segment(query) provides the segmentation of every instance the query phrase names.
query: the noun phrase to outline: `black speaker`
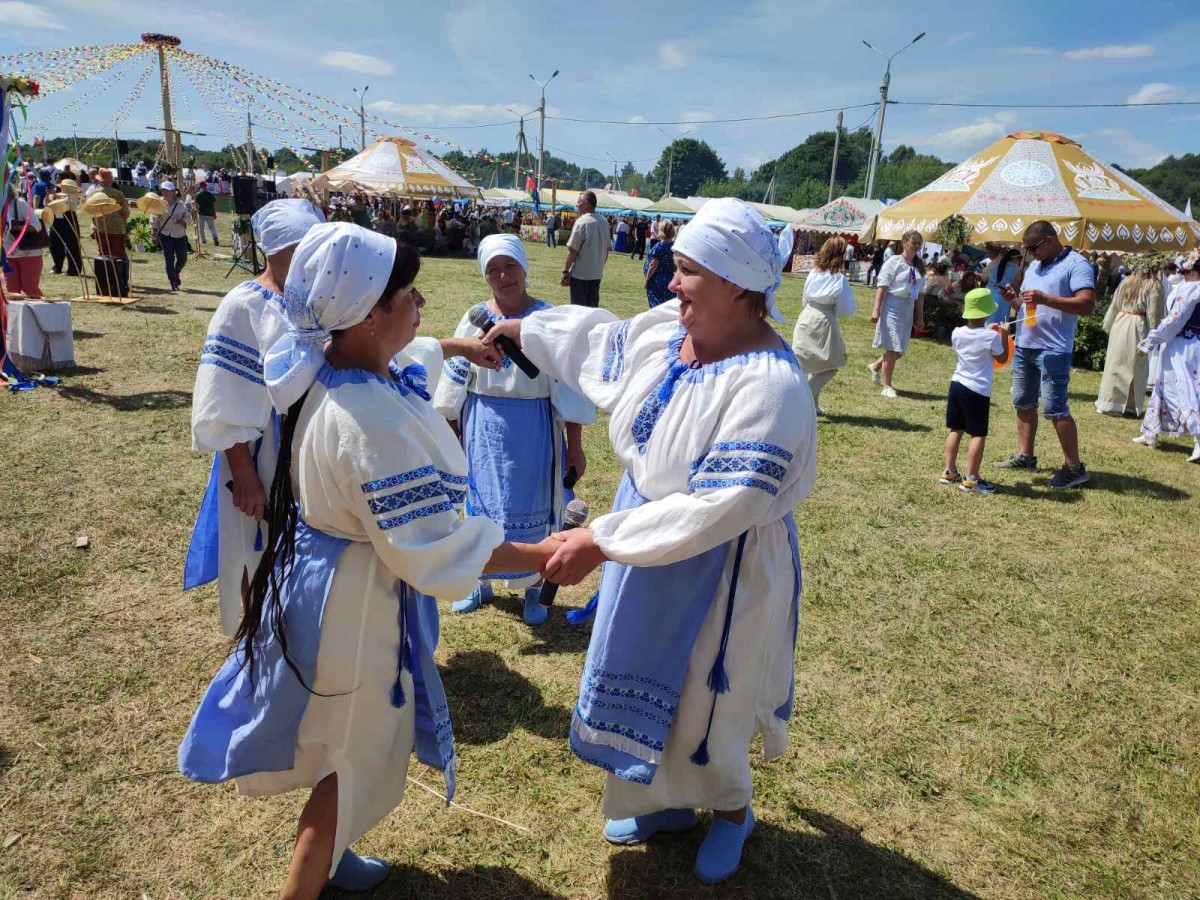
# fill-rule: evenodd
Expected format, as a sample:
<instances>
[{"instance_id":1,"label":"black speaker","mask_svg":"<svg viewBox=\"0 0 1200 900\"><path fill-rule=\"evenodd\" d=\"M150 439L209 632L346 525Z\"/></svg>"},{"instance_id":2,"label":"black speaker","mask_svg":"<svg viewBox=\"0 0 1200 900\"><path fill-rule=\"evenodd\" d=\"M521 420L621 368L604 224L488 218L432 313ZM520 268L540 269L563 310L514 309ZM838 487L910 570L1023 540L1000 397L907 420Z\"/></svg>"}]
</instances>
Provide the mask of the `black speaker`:
<instances>
[{"instance_id":1,"label":"black speaker","mask_svg":"<svg viewBox=\"0 0 1200 900\"><path fill-rule=\"evenodd\" d=\"M123 157L129 153L129 146L127 141L122 139L117 139L117 150L119 155Z\"/></svg>"},{"instance_id":2,"label":"black speaker","mask_svg":"<svg viewBox=\"0 0 1200 900\"><path fill-rule=\"evenodd\" d=\"M96 283L97 293L102 296L119 297L129 297L129 260L125 257L98 256L93 259L93 266Z\"/></svg>"},{"instance_id":3,"label":"black speaker","mask_svg":"<svg viewBox=\"0 0 1200 900\"><path fill-rule=\"evenodd\" d=\"M264 178L261 187L262 192L273 196L277 191L276 181L272 178Z\"/></svg>"},{"instance_id":4,"label":"black speaker","mask_svg":"<svg viewBox=\"0 0 1200 900\"><path fill-rule=\"evenodd\" d=\"M132 168L127 166L119 166L117 179L118 181L132 183L133 179Z\"/></svg>"},{"instance_id":5,"label":"black speaker","mask_svg":"<svg viewBox=\"0 0 1200 900\"><path fill-rule=\"evenodd\" d=\"M255 178L251 176L233 176L232 181L232 191L235 214L241 216L251 216L259 209L256 199L257 184Z\"/></svg>"},{"instance_id":6,"label":"black speaker","mask_svg":"<svg viewBox=\"0 0 1200 900\"><path fill-rule=\"evenodd\" d=\"M274 159L273 155L268 155L266 159L266 166L268 171L273 170L275 166Z\"/></svg>"}]
</instances>

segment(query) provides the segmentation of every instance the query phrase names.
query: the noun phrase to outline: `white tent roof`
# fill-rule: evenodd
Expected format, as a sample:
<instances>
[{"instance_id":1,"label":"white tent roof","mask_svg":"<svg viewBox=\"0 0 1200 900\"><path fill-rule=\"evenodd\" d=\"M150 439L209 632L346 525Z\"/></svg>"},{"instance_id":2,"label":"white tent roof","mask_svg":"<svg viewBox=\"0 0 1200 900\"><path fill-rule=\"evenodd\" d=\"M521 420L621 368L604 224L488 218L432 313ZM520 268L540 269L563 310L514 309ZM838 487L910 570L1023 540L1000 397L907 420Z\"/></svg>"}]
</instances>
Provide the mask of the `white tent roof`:
<instances>
[{"instance_id":1,"label":"white tent roof","mask_svg":"<svg viewBox=\"0 0 1200 900\"><path fill-rule=\"evenodd\" d=\"M363 151L345 162L314 179L311 186L316 190L357 191L401 197L449 197L480 198L483 192L446 166L442 161L403 138L392 137L378 139Z\"/></svg>"}]
</instances>

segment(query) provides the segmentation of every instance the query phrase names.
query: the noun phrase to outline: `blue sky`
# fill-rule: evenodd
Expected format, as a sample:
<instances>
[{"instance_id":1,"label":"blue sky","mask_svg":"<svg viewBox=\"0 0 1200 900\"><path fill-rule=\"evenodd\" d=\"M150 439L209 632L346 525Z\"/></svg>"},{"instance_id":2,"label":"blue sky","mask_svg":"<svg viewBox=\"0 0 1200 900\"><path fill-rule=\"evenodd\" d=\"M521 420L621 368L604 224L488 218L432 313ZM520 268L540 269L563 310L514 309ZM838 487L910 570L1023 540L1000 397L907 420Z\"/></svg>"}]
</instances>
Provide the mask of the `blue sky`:
<instances>
[{"instance_id":1,"label":"blue sky","mask_svg":"<svg viewBox=\"0 0 1200 900\"><path fill-rule=\"evenodd\" d=\"M551 114L630 124L605 125L547 120L547 149L574 162L611 171L610 155L649 169L667 141L657 128L642 121L766 116L876 101L885 60L862 45L863 38L891 53L923 29L928 35L893 63L892 99L982 103L1122 102L1132 100L1200 100L1200 4L1192 0L999 1L972 8L966 3L803 0L753 0L743 3L564 4L454 0L423 4L349 0L319 6L269 0L239 4L143 0L42 0L0 3L0 20L8 24L4 52L135 41L144 29L176 33L191 51L223 59L319 95L355 104L352 87L369 84L368 111L423 129L466 148L513 149L516 126L468 129L459 126L502 121L538 105L538 89L528 77L562 69L546 95ZM903 143L958 161L1012 130L1042 128L1072 136L1100 159L1129 166L1151 165L1166 155L1200 151L1200 107L1099 110L966 109L889 106L884 149ZM755 167L834 123L835 113L748 123L694 125L693 135L712 144L729 167ZM97 131L115 115L121 90L51 123L50 134ZM153 81L123 126L130 136L146 135L145 125L161 123ZM225 143L195 94L177 126L212 133L208 147ZM71 100L71 90L34 106L34 123ZM870 109L847 110L848 128L869 120ZM311 25L307 9L322 10ZM528 136L536 148L536 123ZM144 65L123 82L131 85Z\"/></svg>"}]
</instances>

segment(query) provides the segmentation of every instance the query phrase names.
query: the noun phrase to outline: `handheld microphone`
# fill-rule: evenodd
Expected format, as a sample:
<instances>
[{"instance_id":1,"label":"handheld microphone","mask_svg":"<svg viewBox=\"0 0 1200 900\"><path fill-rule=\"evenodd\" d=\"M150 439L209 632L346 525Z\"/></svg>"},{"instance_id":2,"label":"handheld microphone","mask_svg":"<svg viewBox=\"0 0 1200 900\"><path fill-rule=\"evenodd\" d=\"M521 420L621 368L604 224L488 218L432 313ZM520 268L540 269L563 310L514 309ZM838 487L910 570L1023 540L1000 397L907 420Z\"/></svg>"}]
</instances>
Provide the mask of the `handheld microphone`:
<instances>
[{"instance_id":1,"label":"handheld microphone","mask_svg":"<svg viewBox=\"0 0 1200 900\"><path fill-rule=\"evenodd\" d=\"M495 342L530 379L535 379L540 375L540 371L528 358L513 340L505 336L501 336ZM490 331L494 324L483 306L476 306L469 311L468 319L470 323L486 334Z\"/></svg>"},{"instance_id":2,"label":"handheld microphone","mask_svg":"<svg viewBox=\"0 0 1200 900\"><path fill-rule=\"evenodd\" d=\"M571 466L565 476L563 483L563 488L567 490L573 489L578 482L579 476L577 469L573 466Z\"/></svg>"},{"instance_id":3,"label":"handheld microphone","mask_svg":"<svg viewBox=\"0 0 1200 900\"><path fill-rule=\"evenodd\" d=\"M578 498L571 501L567 506L564 512L564 520L563 531L571 530L583 526L589 515L589 508L586 502ZM541 589L540 604L545 607L549 607L554 604L559 586L552 582L546 581Z\"/></svg>"}]
</instances>

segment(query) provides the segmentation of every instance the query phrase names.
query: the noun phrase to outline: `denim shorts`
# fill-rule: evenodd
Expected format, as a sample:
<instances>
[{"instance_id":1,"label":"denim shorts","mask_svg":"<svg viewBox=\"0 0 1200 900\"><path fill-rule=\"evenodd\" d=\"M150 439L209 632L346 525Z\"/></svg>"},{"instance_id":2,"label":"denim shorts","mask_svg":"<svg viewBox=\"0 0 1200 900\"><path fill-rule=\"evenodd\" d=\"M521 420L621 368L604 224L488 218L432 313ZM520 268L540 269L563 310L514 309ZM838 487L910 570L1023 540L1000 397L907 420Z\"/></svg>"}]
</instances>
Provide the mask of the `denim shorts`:
<instances>
[{"instance_id":1,"label":"denim shorts","mask_svg":"<svg viewBox=\"0 0 1200 900\"><path fill-rule=\"evenodd\" d=\"M1043 416L1048 419L1058 419L1070 416L1068 401L1068 389L1071 371L1072 354L1017 346L1015 352L1012 367L1012 392L1013 404L1016 409L1037 409L1040 395Z\"/></svg>"}]
</instances>

